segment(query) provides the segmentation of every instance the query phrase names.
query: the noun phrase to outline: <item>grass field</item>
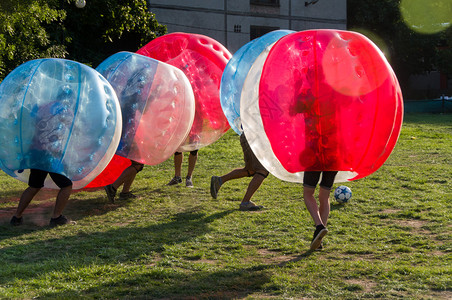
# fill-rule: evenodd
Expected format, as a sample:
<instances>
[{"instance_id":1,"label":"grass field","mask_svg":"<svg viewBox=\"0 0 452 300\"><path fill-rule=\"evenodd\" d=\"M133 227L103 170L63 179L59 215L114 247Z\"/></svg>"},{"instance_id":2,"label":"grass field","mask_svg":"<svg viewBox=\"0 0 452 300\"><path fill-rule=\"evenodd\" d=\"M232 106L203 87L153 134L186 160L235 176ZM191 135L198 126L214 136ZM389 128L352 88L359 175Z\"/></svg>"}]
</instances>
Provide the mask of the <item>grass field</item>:
<instances>
[{"instance_id":1,"label":"grass field","mask_svg":"<svg viewBox=\"0 0 452 300\"><path fill-rule=\"evenodd\" d=\"M27 185L0 173L0 298L87 299L149 298L156 299L356 299L370 298L393 299L452 299L452 115L407 115L401 135L394 151L385 164L375 173L361 180L346 183L353 191L351 202L343 206L332 201L328 235L324 238L324 251L308 252L314 226L303 202L301 185L281 181L270 175L252 199L267 208L259 212L244 212L237 210L250 178L231 181L222 186L217 200L212 199L209 192L210 176L223 174L242 165L242 155L238 138L231 130L215 144L200 150L194 177L195 188L164 186L173 176L172 159L157 166L148 166L138 175L133 188L139 199L108 204L103 189L74 192L64 213L78 224L51 229L47 226L54 203L55 190L43 190L25 212L23 226L12 228L9 221L18 203L18 197ZM186 155L182 170L186 173L187 161Z\"/></svg>"}]
</instances>

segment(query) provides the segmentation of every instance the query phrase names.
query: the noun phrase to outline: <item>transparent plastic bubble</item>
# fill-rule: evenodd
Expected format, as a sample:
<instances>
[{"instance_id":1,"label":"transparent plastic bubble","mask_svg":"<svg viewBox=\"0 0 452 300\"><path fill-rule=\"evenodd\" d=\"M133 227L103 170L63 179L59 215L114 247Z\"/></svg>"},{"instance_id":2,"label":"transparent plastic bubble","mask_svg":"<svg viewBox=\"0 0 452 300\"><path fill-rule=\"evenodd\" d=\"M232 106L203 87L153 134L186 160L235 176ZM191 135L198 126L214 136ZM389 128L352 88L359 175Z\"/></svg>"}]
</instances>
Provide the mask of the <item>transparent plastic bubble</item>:
<instances>
[{"instance_id":1,"label":"transparent plastic bubble","mask_svg":"<svg viewBox=\"0 0 452 300\"><path fill-rule=\"evenodd\" d=\"M297 173L293 174L285 170L271 149L271 145L265 132L259 110L259 82L261 78L263 66L270 50L274 44L271 44L259 55L250 69L243 85L240 107L240 113L243 130L248 142L254 153L263 166L272 174L278 178L293 182L302 182L303 174Z\"/></svg>"},{"instance_id":2,"label":"transparent plastic bubble","mask_svg":"<svg viewBox=\"0 0 452 300\"><path fill-rule=\"evenodd\" d=\"M10 73L0 84L0 129L3 133L0 137L0 166L7 174L27 183L29 171L22 172L26 169L35 168L64 175L73 181L73 189L82 188L97 176L106 166L113 156L119 143L122 122L119 104L116 94L111 86L96 70L77 62L61 59L39 59L24 63ZM51 188L57 188L51 179L47 178L45 186ZM100 138L103 143L98 143Z\"/></svg>"},{"instance_id":3,"label":"transparent plastic bubble","mask_svg":"<svg viewBox=\"0 0 452 300\"><path fill-rule=\"evenodd\" d=\"M115 90L121 106L123 121L121 140L116 154L123 157L149 165L156 165L169 158L186 138L192 126L195 113L195 106L193 90L187 78L182 71L170 65L139 54L128 52L120 52L109 57L96 68L108 80Z\"/></svg>"},{"instance_id":4,"label":"transparent plastic bubble","mask_svg":"<svg viewBox=\"0 0 452 300\"><path fill-rule=\"evenodd\" d=\"M266 49L266 47L275 42L280 38L296 31L286 30L275 30L249 42L240 48L232 57L226 66L222 76L220 88L220 100L223 111L228 120L231 127L239 136L242 132L240 121L240 99L244 82L247 75L252 65L260 54Z\"/></svg>"},{"instance_id":5,"label":"transparent plastic bubble","mask_svg":"<svg viewBox=\"0 0 452 300\"><path fill-rule=\"evenodd\" d=\"M219 139L230 127L221 107L219 96L219 90L221 78L224 69L231 56L229 52L225 47L215 40L204 35L184 33L171 33L155 39L137 51L137 53L165 62L182 70L190 82L195 96L195 116L193 124L188 137L181 144L178 150L183 152L195 150L211 144Z\"/></svg>"},{"instance_id":6,"label":"transparent plastic bubble","mask_svg":"<svg viewBox=\"0 0 452 300\"><path fill-rule=\"evenodd\" d=\"M275 176L286 181L302 182L303 172L333 170L340 171L336 178L336 182L361 178L374 172L383 164L393 149L398 138L402 122L403 104L400 88L394 73L381 52L373 43L362 35L357 33L334 30L311 30L288 35L277 41L269 51L268 56L256 61L254 75L250 71L244 85L241 106L247 98L250 103L245 105L242 116L245 131L251 147L262 164Z\"/></svg>"},{"instance_id":7,"label":"transparent plastic bubble","mask_svg":"<svg viewBox=\"0 0 452 300\"><path fill-rule=\"evenodd\" d=\"M101 173L93 180L89 184L84 187L87 188L96 188L105 186L113 183L122 173L125 169L131 165L131 160L115 154L109 163Z\"/></svg>"}]
</instances>

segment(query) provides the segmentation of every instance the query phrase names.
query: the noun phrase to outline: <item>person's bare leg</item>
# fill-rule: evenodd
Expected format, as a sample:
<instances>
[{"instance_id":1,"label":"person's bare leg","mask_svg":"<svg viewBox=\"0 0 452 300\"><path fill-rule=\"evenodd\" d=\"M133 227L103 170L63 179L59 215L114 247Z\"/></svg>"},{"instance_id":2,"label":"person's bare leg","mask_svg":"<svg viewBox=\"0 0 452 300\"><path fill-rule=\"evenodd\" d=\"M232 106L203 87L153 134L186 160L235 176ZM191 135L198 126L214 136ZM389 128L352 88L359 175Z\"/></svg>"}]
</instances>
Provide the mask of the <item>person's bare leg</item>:
<instances>
[{"instance_id":1,"label":"person's bare leg","mask_svg":"<svg viewBox=\"0 0 452 300\"><path fill-rule=\"evenodd\" d=\"M14 215L14 216L18 218L22 217L23 211L27 208L31 201L38 192L39 192L40 188L27 187L24 191L21 196L18 206Z\"/></svg>"},{"instance_id":2,"label":"person's bare leg","mask_svg":"<svg viewBox=\"0 0 452 300\"><path fill-rule=\"evenodd\" d=\"M130 192L130 189L133 182L135 178L137 173L136 170L132 170L134 171L131 171L129 176L128 176L124 182L122 190L122 193L126 193Z\"/></svg>"},{"instance_id":3,"label":"person's bare leg","mask_svg":"<svg viewBox=\"0 0 452 300\"><path fill-rule=\"evenodd\" d=\"M217 199L218 192L221 186L226 182L230 180L241 178L249 176L249 172L244 168L240 169L235 169L228 173L220 177L216 176L212 176L211 179L211 183L210 188L211 196L215 199Z\"/></svg>"},{"instance_id":4,"label":"person's bare leg","mask_svg":"<svg viewBox=\"0 0 452 300\"><path fill-rule=\"evenodd\" d=\"M188 166L187 177L191 178L197 161L198 155L199 154L193 155L190 152L188 160Z\"/></svg>"},{"instance_id":5,"label":"person's bare leg","mask_svg":"<svg viewBox=\"0 0 452 300\"><path fill-rule=\"evenodd\" d=\"M124 185L127 184L125 183L130 181L130 186L137 173L135 168L132 164L131 166L127 167L115 181L111 184L115 189L116 191L123 183ZM123 190L124 190L125 186L124 188L123 186ZM131 179L132 177L132 181Z\"/></svg>"},{"instance_id":6,"label":"person's bare leg","mask_svg":"<svg viewBox=\"0 0 452 300\"><path fill-rule=\"evenodd\" d=\"M249 176L249 174L247 170L245 169L236 169L220 177L221 179L221 183L223 184L228 181L230 180L237 179Z\"/></svg>"},{"instance_id":7,"label":"person's bare leg","mask_svg":"<svg viewBox=\"0 0 452 300\"><path fill-rule=\"evenodd\" d=\"M322 249L322 240L325 235L328 231L325 227L326 223L324 224L319 211L319 205L318 207L314 194L316 188L304 187L304 192L303 192L305 204L316 226L310 248L311 251L318 249ZM322 208L324 210L325 203L323 203Z\"/></svg>"},{"instance_id":8,"label":"person's bare leg","mask_svg":"<svg viewBox=\"0 0 452 300\"><path fill-rule=\"evenodd\" d=\"M72 185L68 186L60 189L57 196L54 209L52 216L52 218L56 218L63 214L62 213L67 203L72 191Z\"/></svg>"},{"instance_id":9,"label":"person's bare leg","mask_svg":"<svg viewBox=\"0 0 452 300\"><path fill-rule=\"evenodd\" d=\"M181 173L183 158L183 153L179 153L181 154L176 154L175 153L174 158L175 176L181 177Z\"/></svg>"},{"instance_id":10,"label":"person's bare leg","mask_svg":"<svg viewBox=\"0 0 452 300\"><path fill-rule=\"evenodd\" d=\"M319 211L319 207L318 206L314 195L315 191L315 188L305 187L303 189L303 193L304 201L308 211L310 214L316 226L322 224L323 224Z\"/></svg>"},{"instance_id":11,"label":"person's bare leg","mask_svg":"<svg viewBox=\"0 0 452 300\"><path fill-rule=\"evenodd\" d=\"M319 211L320 217L324 226L326 226L328 221L328 219L330 212L330 203L329 199L330 191L331 190L320 187L319 192Z\"/></svg>"},{"instance_id":12,"label":"person's bare leg","mask_svg":"<svg viewBox=\"0 0 452 300\"><path fill-rule=\"evenodd\" d=\"M246 192L243 199L242 198L242 203L250 202L251 198L260 186L265 178L265 177L257 173L255 173L249 184Z\"/></svg>"}]
</instances>

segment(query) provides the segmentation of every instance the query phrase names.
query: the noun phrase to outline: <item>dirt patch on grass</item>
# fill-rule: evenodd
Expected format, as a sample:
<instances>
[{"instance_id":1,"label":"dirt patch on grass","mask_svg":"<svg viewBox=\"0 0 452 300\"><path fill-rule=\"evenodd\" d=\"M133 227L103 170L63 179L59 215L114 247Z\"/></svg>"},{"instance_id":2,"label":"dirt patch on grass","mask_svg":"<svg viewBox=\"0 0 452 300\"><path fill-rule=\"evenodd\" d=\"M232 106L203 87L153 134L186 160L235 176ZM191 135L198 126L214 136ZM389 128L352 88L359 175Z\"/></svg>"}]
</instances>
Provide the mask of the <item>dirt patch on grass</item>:
<instances>
[{"instance_id":1,"label":"dirt patch on grass","mask_svg":"<svg viewBox=\"0 0 452 300\"><path fill-rule=\"evenodd\" d=\"M0 203L14 203L19 201L19 197L15 196L13 197L1 198L0 201Z\"/></svg>"},{"instance_id":2,"label":"dirt patch on grass","mask_svg":"<svg viewBox=\"0 0 452 300\"><path fill-rule=\"evenodd\" d=\"M394 214L401 211L400 209L384 209L386 210L379 211L379 213L386 214Z\"/></svg>"},{"instance_id":3,"label":"dirt patch on grass","mask_svg":"<svg viewBox=\"0 0 452 300\"><path fill-rule=\"evenodd\" d=\"M286 255L283 253L279 251L275 251L266 249L258 249L257 252L259 254L259 258L261 259L263 263L268 264L278 264L285 263L296 260L299 256L300 255Z\"/></svg>"},{"instance_id":4,"label":"dirt patch on grass","mask_svg":"<svg viewBox=\"0 0 452 300\"><path fill-rule=\"evenodd\" d=\"M117 227L127 226L133 223L134 222L136 221L133 219L129 219L131 220L126 220L122 222L117 222L112 225L115 226L119 226Z\"/></svg>"},{"instance_id":5,"label":"dirt patch on grass","mask_svg":"<svg viewBox=\"0 0 452 300\"><path fill-rule=\"evenodd\" d=\"M353 257L355 261L360 261L373 262L377 260L381 261L381 257L373 253L357 253L353 251L347 251L344 253L335 253L333 257L333 255L323 258L325 259L341 261L350 260L351 257ZM385 254L386 257L391 257L387 254ZM320 259L324 259L321 257L317 258Z\"/></svg>"},{"instance_id":6,"label":"dirt patch on grass","mask_svg":"<svg viewBox=\"0 0 452 300\"><path fill-rule=\"evenodd\" d=\"M233 292L225 291L216 291L218 292L202 293L201 294L191 297L185 297L180 299L246 299L250 298L251 299L280 299L280 297L268 295L266 295L259 293L253 293L237 291L231 291ZM299 299L305 299L303 298L296 298Z\"/></svg>"},{"instance_id":7,"label":"dirt patch on grass","mask_svg":"<svg viewBox=\"0 0 452 300\"><path fill-rule=\"evenodd\" d=\"M200 260L197 260L197 262L211 265L215 265L219 262L215 260L202 259L198 259Z\"/></svg>"},{"instance_id":8,"label":"dirt patch on grass","mask_svg":"<svg viewBox=\"0 0 452 300\"><path fill-rule=\"evenodd\" d=\"M426 226L424 225L428 224L428 221L418 220L412 219L408 219L410 220L392 220L392 222L400 226L406 227L410 227L411 228L416 232L425 234L430 233L430 231L421 227Z\"/></svg>"},{"instance_id":9,"label":"dirt patch on grass","mask_svg":"<svg viewBox=\"0 0 452 300\"><path fill-rule=\"evenodd\" d=\"M437 234L434 233L426 227L429 223L429 221L414 219L407 219L403 220L397 219L392 219L391 222L392 223L402 227L407 227L409 228L411 233L418 235L424 236L433 241L438 245L442 245L445 243L439 239L438 238ZM440 255L444 255L445 253L446 252L437 251L439 256Z\"/></svg>"},{"instance_id":10,"label":"dirt patch on grass","mask_svg":"<svg viewBox=\"0 0 452 300\"><path fill-rule=\"evenodd\" d=\"M355 279L346 279L345 282L350 285L357 285L361 287L363 292L368 293L369 293L376 289L377 283L369 280Z\"/></svg>"},{"instance_id":11,"label":"dirt patch on grass","mask_svg":"<svg viewBox=\"0 0 452 300\"><path fill-rule=\"evenodd\" d=\"M49 224L50 219L53 209L55 202L53 199L49 200L46 196L42 196L38 197L39 193L26 209L23 214L24 220L24 225L45 226ZM18 198L16 206L6 209L0 210L0 224L7 224L15 212L19 200Z\"/></svg>"},{"instance_id":12,"label":"dirt patch on grass","mask_svg":"<svg viewBox=\"0 0 452 300\"><path fill-rule=\"evenodd\" d=\"M437 291L433 291L431 294L432 299L441 299L448 300L452 299L452 291L443 291L441 292Z\"/></svg>"}]
</instances>

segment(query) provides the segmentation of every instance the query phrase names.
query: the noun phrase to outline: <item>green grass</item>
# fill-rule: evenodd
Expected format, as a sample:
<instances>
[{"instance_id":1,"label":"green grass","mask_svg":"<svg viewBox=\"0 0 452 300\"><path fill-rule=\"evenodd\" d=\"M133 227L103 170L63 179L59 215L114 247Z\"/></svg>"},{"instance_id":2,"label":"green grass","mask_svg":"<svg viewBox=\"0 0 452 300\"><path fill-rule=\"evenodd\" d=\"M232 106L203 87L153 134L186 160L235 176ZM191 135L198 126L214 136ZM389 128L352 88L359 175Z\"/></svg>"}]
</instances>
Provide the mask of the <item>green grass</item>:
<instances>
[{"instance_id":1,"label":"green grass","mask_svg":"<svg viewBox=\"0 0 452 300\"><path fill-rule=\"evenodd\" d=\"M301 185L281 181L270 175L252 199L267 208L261 212L244 212L237 210L250 178L228 182L221 189L217 200L212 199L209 192L210 176L223 174L244 164L238 138L231 130L215 144L201 150L194 176L195 189L165 186L173 174L172 159L157 166L147 166L137 177L132 188L141 198L109 204L102 189L74 192L64 213L78 224L51 229L47 225L54 201L55 190L43 190L24 213L25 224L17 228L9 227L9 220L17 205L19 196L26 185L2 173L0 180L0 298L76 299L81 298L223 299L260 298L285 299L289 298L344 299L380 298L385 299L452 299L452 163L452 115L407 115L395 150L385 164L375 173L361 180L346 183L353 191L351 202L343 206L332 201L328 235L324 241L324 251L308 252L313 230L312 221L303 203ZM183 171L187 168L185 155Z\"/></svg>"}]
</instances>

